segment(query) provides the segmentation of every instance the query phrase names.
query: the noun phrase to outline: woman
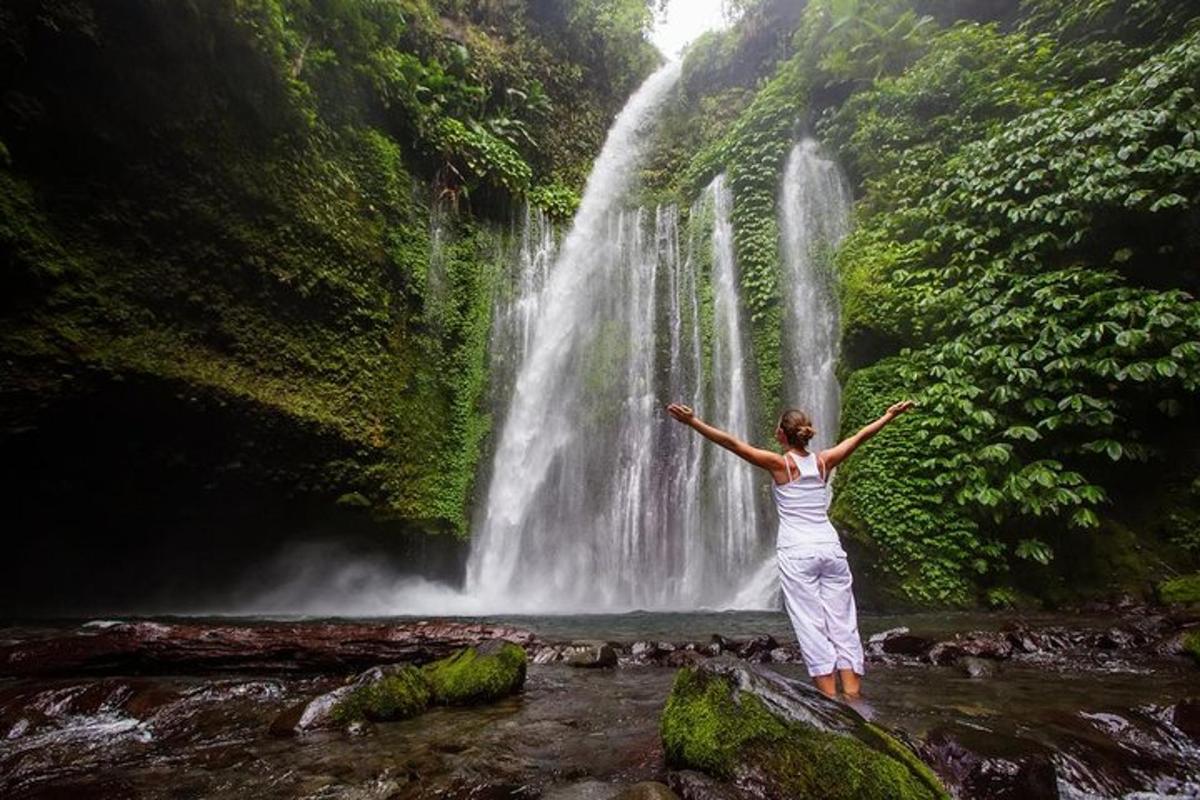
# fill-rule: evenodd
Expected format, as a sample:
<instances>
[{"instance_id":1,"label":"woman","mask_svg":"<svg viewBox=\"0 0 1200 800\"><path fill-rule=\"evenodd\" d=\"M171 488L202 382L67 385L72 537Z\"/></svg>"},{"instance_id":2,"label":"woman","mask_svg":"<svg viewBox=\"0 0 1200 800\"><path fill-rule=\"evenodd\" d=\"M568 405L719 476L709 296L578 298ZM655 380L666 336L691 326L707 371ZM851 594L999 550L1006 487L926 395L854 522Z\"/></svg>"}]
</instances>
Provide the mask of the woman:
<instances>
[{"instance_id":1,"label":"woman","mask_svg":"<svg viewBox=\"0 0 1200 800\"><path fill-rule=\"evenodd\" d=\"M863 651L858 632L851 574L837 532L827 517L829 473L893 419L913 407L911 400L893 404L883 416L835 446L815 454L807 449L815 432L807 414L793 409L782 414L774 436L785 449L784 455L755 447L698 419L690 407L672 403L667 409L671 416L752 464L770 472L774 480L773 492L778 512L777 557L785 603L809 673L816 687L829 696L836 696L838 677L846 697L859 697L863 671Z\"/></svg>"}]
</instances>

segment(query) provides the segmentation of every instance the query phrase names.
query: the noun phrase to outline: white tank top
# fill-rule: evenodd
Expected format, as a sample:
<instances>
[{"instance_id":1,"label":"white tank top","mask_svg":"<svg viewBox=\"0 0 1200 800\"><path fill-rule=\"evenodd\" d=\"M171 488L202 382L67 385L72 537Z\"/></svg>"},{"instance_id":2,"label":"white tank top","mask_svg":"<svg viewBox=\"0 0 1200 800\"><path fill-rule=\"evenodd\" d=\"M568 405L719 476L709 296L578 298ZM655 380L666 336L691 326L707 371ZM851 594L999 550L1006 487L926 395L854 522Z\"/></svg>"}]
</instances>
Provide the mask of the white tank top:
<instances>
[{"instance_id":1,"label":"white tank top","mask_svg":"<svg viewBox=\"0 0 1200 800\"><path fill-rule=\"evenodd\" d=\"M773 484L773 493L779 517L777 548L812 547L825 551L829 550L831 545L841 554L839 535L828 518L830 495L828 482L821 477L816 454L811 452L802 458L790 451L784 455L790 477L792 462L797 468L798 475L785 484Z\"/></svg>"}]
</instances>

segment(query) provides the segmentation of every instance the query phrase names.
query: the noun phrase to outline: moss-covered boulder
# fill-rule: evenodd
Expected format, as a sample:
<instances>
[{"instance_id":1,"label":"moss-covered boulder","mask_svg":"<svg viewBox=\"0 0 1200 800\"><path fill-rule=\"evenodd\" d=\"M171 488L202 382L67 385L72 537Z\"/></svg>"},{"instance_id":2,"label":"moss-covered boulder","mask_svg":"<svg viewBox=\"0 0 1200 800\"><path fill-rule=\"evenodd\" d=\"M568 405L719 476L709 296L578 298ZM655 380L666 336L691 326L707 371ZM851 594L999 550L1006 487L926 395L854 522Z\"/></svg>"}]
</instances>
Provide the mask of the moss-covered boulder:
<instances>
[{"instance_id":1,"label":"moss-covered boulder","mask_svg":"<svg viewBox=\"0 0 1200 800\"><path fill-rule=\"evenodd\" d=\"M1188 655L1198 664L1200 664L1200 630L1196 630L1185 634L1182 640L1183 652Z\"/></svg>"},{"instance_id":2,"label":"moss-covered boulder","mask_svg":"<svg viewBox=\"0 0 1200 800\"><path fill-rule=\"evenodd\" d=\"M751 795L770 798L845 800L911 800L950 797L935 775L905 745L852 711L799 682L792 681L760 667L715 659L698 667L681 669L676 678L660 723L666 759L670 768L699 770L730 783Z\"/></svg>"},{"instance_id":3,"label":"moss-covered boulder","mask_svg":"<svg viewBox=\"0 0 1200 800\"><path fill-rule=\"evenodd\" d=\"M1160 602L1168 604L1200 604L1200 572L1168 580L1158 584L1157 591Z\"/></svg>"},{"instance_id":4,"label":"moss-covered boulder","mask_svg":"<svg viewBox=\"0 0 1200 800\"><path fill-rule=\"evenodd\" d=\"M431 697L430 689L422 670L405 664L373 668L361 674L333 706L331 714L333 721L344 724L362 720L387 721L405 719L421 713L428 707Z\"/></svg>"},{"instance_id":5,"label":"moss-covered boulder","mask_svg":"<svg viewBox=\"0 0 1200 800\"><path fill-rule=\"evenodd\" d=\"M469 647L441 660L430 663L423 668L424 674L430 688L433 703L445 705L470 705L488 702L519 691L524 683L526 672L526 652L521 646L502 640L492 640L476 647Z\"/></svg>"}]
</instances>

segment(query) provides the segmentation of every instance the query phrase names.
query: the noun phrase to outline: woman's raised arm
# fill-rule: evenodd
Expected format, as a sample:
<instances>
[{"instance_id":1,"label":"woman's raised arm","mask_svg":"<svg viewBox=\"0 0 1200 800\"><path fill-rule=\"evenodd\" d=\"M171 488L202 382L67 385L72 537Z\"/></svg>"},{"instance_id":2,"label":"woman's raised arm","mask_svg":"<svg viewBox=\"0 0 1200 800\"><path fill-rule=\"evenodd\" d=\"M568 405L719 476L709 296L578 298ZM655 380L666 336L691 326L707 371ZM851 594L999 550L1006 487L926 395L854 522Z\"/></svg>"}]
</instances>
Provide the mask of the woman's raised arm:
<instances>
[{"instance_id":1,"label":"woman's raised arm","mask_svg":"<svg viewBox=\"0 0 1200 800\"><path fill-rule=\"evenodd\" d=\"M888 408L884 415L865 426L856 433L831 448L821 451L820 458L824 462L826 475L854 452L858 446L873 436L895 418L913 407L914 402L906 400L894 404Z\"/></svg>"},{"instance_id":2,"label":"woman's raised arm","mask_svg":"<svg viewBox=\"0 0 1200 800\"><path fill-rule=\"evenodd\" d=\"M693 410L685 405L673 403L667 406L667 410L673 418L691 427L707 439L721 446L750 463L772 472L781 472L786 468L783 456L771 451L754 447L731 434L708 424L696 417Z\"/></svg>"}]
</instances>

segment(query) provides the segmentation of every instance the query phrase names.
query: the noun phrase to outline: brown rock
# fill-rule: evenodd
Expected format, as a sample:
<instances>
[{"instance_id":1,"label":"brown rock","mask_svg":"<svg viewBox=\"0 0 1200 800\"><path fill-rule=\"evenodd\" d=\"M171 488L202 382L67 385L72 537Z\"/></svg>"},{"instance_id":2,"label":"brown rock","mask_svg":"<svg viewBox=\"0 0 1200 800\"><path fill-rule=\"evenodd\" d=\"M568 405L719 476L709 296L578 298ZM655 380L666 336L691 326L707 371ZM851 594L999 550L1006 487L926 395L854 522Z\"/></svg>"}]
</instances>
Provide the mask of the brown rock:
<instances>
[{"instance_id":1,"label":"brown rock","mask_svg":"<svg viewBox=\"0 0 1200 800\"><path fill-rule=\"evenodd\" d=\"M679 796L666 785L655 781L645 781L630 786L618 793L612 800L679 800Z\"/></svg>"},{"instance_id":2,"label":"brown rock","mask_svg":"<svg viewBox=\"0 0 1200 800\"><path fill-rule=\"evenodd\" d=\"M56 674L107 673L155 673L240 670L313 672L358 669L381 663L408 662L423 663L447 656L459 649L499 638L525 646L536 642L533 633L512 627L447 621L424 621L404 624L366 623L319 623L221 624L136 622L122 623L102 628L84 627L57 637L0 645L0 676L15 677Z\"/></svg>"},{"instance_id":3,"label":"brown rock","mask_svg":"<svg viewBox=\"0 0 1200 800\"><path fill-rule=\"evenodd\" d=\"M1200 742L1200 698L1188 698L1176 704L1172 712L1172 721L1175 727L1182 731L1195 740Z\"/></svg>"}]
</instances>

